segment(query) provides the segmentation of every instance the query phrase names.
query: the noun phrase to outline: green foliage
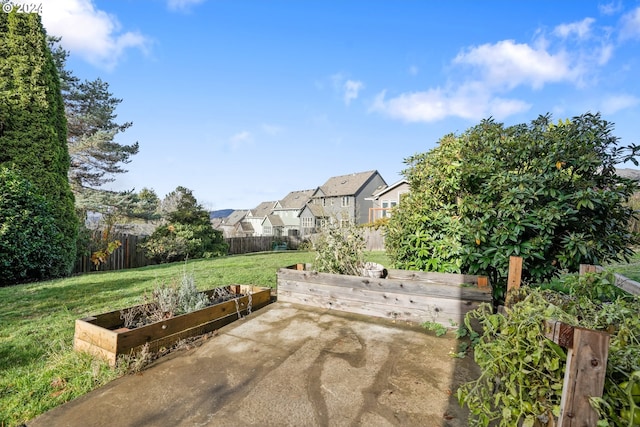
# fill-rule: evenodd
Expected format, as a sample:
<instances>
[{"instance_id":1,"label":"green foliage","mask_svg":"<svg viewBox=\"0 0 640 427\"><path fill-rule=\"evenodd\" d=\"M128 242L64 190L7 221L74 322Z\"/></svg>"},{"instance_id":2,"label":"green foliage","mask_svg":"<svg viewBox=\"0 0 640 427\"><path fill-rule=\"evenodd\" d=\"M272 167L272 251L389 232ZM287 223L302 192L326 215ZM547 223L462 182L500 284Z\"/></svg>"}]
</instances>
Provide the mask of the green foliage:
<instances>
[{"instance_id":1,"label":"green foliage","mask_svg":"<svg viewBox=\"0 0 640 427\"><path fill-rule=\"evenodd\" d=\"M603 399L594 399L593 405L600 411L601 419L599 425L627 425L621 418L622 411L630 412L633 407L625 386L634 380L634 372L640 370L640 298L631 296L613 285L610 273L563 276L563 287L568 293L524 287L519 296L521 300L503 314L495 313L490 305L484 305L466 315L465 324L470 331L473 319L482 326L482 335L471 332L475 359L483 371L479 379L462 385L458 391L458 399L471 410L471 425L481 426L496 425L501 426L545 424L550 418L558 416L563 384L566 351L544 337L543 320L559 320L572 325L590 329L608 331L611 335Z\"/></svg>"},{"instance_id":2,"label":"green foliage","mask_svg":"<svg viewBox=\"0 0 640 427\"><path fill-rule=\"evenodd\" d=\"M39 15L19 13L0 13L0 102L0 166L14 167L36 187L38 193L45 197L53 215L59 238L51 249L51 259L56 261L56 265L42 265L46 270L44 276L68 275L75 260L76 239L78 222L74 209L74 198L69 186L67 174L70 162L66 141L66 123L58 76L47 43Z\"/></svg>"},{"instance_id":3,"label":"green foliage","mask_svg":"<svg viewBox=\"0 0 640 427\"><path fill-rule=\"evenodd\" d=\"M131 157L139 152L138 142L128 145L115 142L117 135L132 126L132 122L116 123L117 116L115 112L122 100L114 97L109 90L109 84L100 79L80 81L70 70L66 69L66 61L69 53L59 44L61 38L49 37L48 42L60 80L61 89L67 121L67 140L71 163L69 178L75 194L81 193L87 189L94 189L114 180L114 175L126 172L123 166L131 161Z\"/></svg>"},{"instance_id":4,"label":"green foliage","mask_svg":"<svg viewBox=\"0 0 640 427\"><path fill-rule=\"evenodd\" d=\"M423 323L422 322L421 326L426 329L433 332L439 337L445 335L447 331L447 328L439 323L431 321L428 321Z\"/></svg>"},{"instance_id":5,"label":"green foliage","mask_svg":"<svg viewBox=\"0 0 640 427\"><path fill-rule=\"evenodd\" d=\"M10 285L22 281L40 279L60 275L65 271L55 270L65 263L56 247L63 238L56 226L56 222L49 204L44 197L39 194L36 188L16 171L0 167L0 286Z\"/></svg>"},{"instance_id":6,"label":"green foliage","mask_svg":"<svg viewBox=\"0 0 640 427\"><path fill-rule=\"evenodd\" d=\"M390 219L386 237L387 250L397 268L488 275L499 296L505 285L510 255L523 257L523 281L530 283L548 281L562 270L576 271L581 263L598 264L631 256L630 245L638 240L627 228L634 211L625 203L636 188L636 183L615 175L615 165L627 161L634 161L640 146L617 147L618 140L612 133L612 124L602 119L599 114L585 114L555 125L549 116L541 116L530 123L508 127L487 119L459 136L447 134L431 152L416 155L405 160L409 166L404 172L411 186L411 194L403 199Z\"/></svg>"},{"instance_id":7,"label":"green foliage","mask_svg":"<svg viewBox=\"0 0 640 427\"><path fill-rule=\"evenodd\" d=\"M325 226L322 230L319 238L315 243L315 256L314 267L317 271L336 274L357 275L361 275L361 270L364 264L364 256L365 242L360 230L353 225L346 227L339 227L339 220Z\"/></svg>"},{"instance_id":8,"label":"green foliage","mask_svg":"<svg viewBox=\"0 0 640 427\"><path fill-rule=\"evenodd\" d=\"M204 308L211 305L211 301L207 294L197 290L195 282L195 275L187 273L183 271L179 281L174 280L168 284L162 282L154 287L150 297L145 295L142 299L141 303L128 309L121 310L121 318L124 322L124 326L128 328L135 328L183 314L188 313Z\"/></svg>"},{"instance_id":9,"label":"green foliage","mask_svg":"<svg viewBox=\"0 0 640 427\"><path fill-rule=\"evenodd\" d=\"M179 186L175 191L169 194L162 203L164 210L163 215L167 223L158 227L142 244L147 257L159 263L165 263L188 259L203 258L225 255L227 250L227 245L221 232L212 228L208 212L200 206L190 190Z\"/></svg>"}]
</instances>

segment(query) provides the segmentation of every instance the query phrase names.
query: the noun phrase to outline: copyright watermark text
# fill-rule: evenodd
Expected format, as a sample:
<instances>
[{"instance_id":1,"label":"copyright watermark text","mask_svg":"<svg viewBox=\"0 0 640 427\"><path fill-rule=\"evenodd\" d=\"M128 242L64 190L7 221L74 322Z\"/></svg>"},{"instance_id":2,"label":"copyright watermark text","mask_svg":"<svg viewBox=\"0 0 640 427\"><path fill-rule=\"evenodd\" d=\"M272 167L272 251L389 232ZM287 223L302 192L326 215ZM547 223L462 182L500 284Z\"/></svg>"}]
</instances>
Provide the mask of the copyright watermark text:
<instances>
[{"instance_id":1,"label":"copyright watermark text","mask_svg":"<svg viewBox=\"0 0 640 427\"><path fill-rule=\"evenodd\" d=\"M9 13L14 10L18 13L36 13L42 16L42 3L15 3L11 0L0 0L1 5L3 13Z\"/></svg>"}]
</instances>

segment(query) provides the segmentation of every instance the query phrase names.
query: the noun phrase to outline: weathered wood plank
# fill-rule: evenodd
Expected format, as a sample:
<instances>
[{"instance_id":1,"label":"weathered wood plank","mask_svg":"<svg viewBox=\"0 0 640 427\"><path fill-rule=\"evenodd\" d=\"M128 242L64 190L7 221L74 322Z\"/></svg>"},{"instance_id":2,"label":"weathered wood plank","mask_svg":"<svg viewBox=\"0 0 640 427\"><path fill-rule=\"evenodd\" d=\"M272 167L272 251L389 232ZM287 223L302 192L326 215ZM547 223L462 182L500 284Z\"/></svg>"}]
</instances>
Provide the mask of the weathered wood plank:
<instances>
[{"instance_id":1,"label":"weathered wood plank","mask_svg":"<svg viewBox=\"0 0 640 427\"><path fill-rule=\"evenodd\" d=\"M574 327L573 346L568 350L567 362L563 386L558 427L571 427L596 426L598 419L598 413L590 406L589 397L601 397L603 392L605 378L610 336L605 332Z\"/></svg>"},{"instance_id":2,"label":"weathered wood plank","mask_svg":"<svg viewBox=\"0 0 640 427\"><path fill-rule=\"evenodd\" d=\"M117 348L117 333L81 319L77 319L75 322L74 345L75 347L77 341L80 340L90 345L105 349L106 351L115 352Z\"/></svg>"},{"instance_id":3,"label":"weathered wood plank","mask_svg":"<svg viewBox=\"0 0 640 427\"><path fill-rule=\"evenodd\" d=\"M90 343L78 338L74 338L74 351L82 352L87 353L103 360L111 366L115 366L117 359L117 355L115 351L110 351Z\"/></svg>"},{"instance_id":4,"label":"weathered wood plank","mask_svg":"<svg viewBox=\"0 0 640 427\"><path fill-rule=\"evenodd\" d=\"M509 265L508 277L507 282L507 292L512 290L519 289L521 284L522 268L523 258L516 256L510 256Z\"/></svg>"},{"instance_id":5,"label":"weathered wood plank","mask_svg":"<svg viewBox=\"0 0 640 427\"><path fill-rule=\"evenodd\" d=\"M289 268L279 269L277 273L277 292L279 301L289 302L373 316L420 323L431 321L447 326L461 323L465 314L483 303L491 302L491 291L489 287L479 288L473 285L479 281L486 283L481 276L455 275L397 270L390 270L386 279L377 279L364 277L323 273L307 270L300 271L294 266Z\"/></svg>"},{"instance_id":6,"label":"weathered wood plank","mask_svg":"<svg viewBox=\"0 0 640 427\"><path fill-rule=\"evenodd\" d=\"M459 285L464 284L471 286L477 286L478 282L478 279L486 276L447 273L429 272L403 270L389 269L387 279L414 280L425 282Z\"/></svg>"},{"instance_id":7,"label":"weathered wood plank","mask_svg":"<svg viewBox=\"0 0 640 427\"><path fill-rule=\"evenodd\" d=\"M314 283L295 281L281 280L279 286L278 290L310 295L316 295L335 298L341 298L358 301L385 304L401 307L409 308L427 304L432 304L434 300L448 299L454 301L479 301L490 302L490 295L484 293L478 294L483 298L479 298L477 293L469 293L467 289L454 289L447 292L425 292L418 293L408 292L398 292L381 290L375 289L371 290L365 286L357 287L335 286L331 284Z\"/></svg>"},{"instance_id":8,"label":"weathered wood plank","mask_svg":"<svg viewBox=\"0 0 640 427\"><path fill-rule=\"evenodd\" d=\"M177 316L158 322L118 334L118 353L126 352L130 349L158 339L164 338L181 332L187 329L201 325L216 319L230 315L239 311L243 313L247 310L249 296L243 296L243 297L218 304L193 312ZM252 295L252 308L259 308L264 305L270 300L270 290L266 289Z\"/></svg>"},{"instance_id":9,"label":"weathered wood plank","mask_svg":"<svg viewBox=\"0 0 640 427\"><path fill-rule=\"evenodd\" d=\"M565 348L569 348L573 347L573 343L574 327L563 322L554 320L545 320L543 325L545 337L549 339L555 343Z\"/></svg>"},{"instance_id":10,"label":"weathered wood plank","mask_svg":"<svg viewBox=\"0 0 640 427\"><path fill-rule=\"evenodd\" d=\"M310 287L317 284L356 289L366 289L372 291L410 295L439 296L445 298L458 298L489 302L491 301L491 292L489 288L480 288L434 282L426 282L411 280L380 279L312 272L302 272L285 269L279 269L277 274L278 284L278 290L290 290L289 286L295 286L300 290L303 283Z\"/></svg>"},{"instance_id":11,"label":"weathered wood plank","mask_svg":"<svg viewBox=\"0 0 640 427\"><path fill-rule=\"evenodd\" d=\"M615 285L620 288L633 295L640 295L640 283L626 277L618 273L614 273L615 281ZM606 270L602 266L598 266L582 264L581 263L579 271L581 275L587 273L596 273L601 272Z\"/></svg>"},{"instance_id":12,"label":"weathered wood plank","mask_svg":"<svg viewBox=\"0 0 640 427\"><path fill-rule=\"evenodd\" d=\"M279 291L278 296L279 301L287 302L366 315L416 323L421 323L429 321L436 322L447 327L461 324L466 313L478 307L481 302L466 302L444 299L438 301L434 299L434 303L430 305L411 308L397 307L387 304L382 304L307 294L303 294L287 291Z\"/></svg>"}]
</instances>

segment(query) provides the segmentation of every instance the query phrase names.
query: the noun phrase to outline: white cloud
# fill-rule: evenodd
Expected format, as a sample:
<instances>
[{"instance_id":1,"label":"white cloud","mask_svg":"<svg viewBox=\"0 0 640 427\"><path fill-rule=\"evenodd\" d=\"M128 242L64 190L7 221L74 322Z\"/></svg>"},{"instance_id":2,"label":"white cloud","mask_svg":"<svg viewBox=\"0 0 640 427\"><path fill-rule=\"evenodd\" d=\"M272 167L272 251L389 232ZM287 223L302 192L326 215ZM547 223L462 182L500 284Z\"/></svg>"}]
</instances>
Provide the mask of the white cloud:
<instances>
[{"instance_id":1,"label":"white cloud","mask_svg":"<svg viewBox=\"0 0 640 427\"><path fill-rule=\"evenodd\" d=\"M557 26L553 31L554 34L562 38L566 38L574 35L580 39L584 39L588 37L591 32L591 26L596 20L592 18L588 17L581 21L567 24L562 24Z\"/></svg>"},{"instance_id":2,"label":"white cloud","mask_svg":"<svg viewBox=\"0 0 640 427\"><path fill-rule=\"evenodd\" d=\"M127 49L134 48L146 51L150 43L149 39L139 32L133 31L123 32L117 17L96 8L92 0L58 0L54 2L43 2L42 22L48 34L62 37L61 44L64 49L71 51L94 65L109 69L115 67Z\"/></svg>"},{"instance_id":3,"label":"white cloud","mask_svg":"<svg viewBox=\"0 0 640 427\"><path fill-rule=\"evenodd\" d=\"M393 98L386 99L386 92L382 92L377 95L370 110L382 113L390 117L408 122L433 122L452 116L470 120L478 120L490 116L500 119L528 110L530 105L520 100L503 98L494 96L480 85L474 84L464 85L453 91L444 90L440 88L419 92L405 93Z\"/></svg>"},{"instance_id":4,"label":"white cloud","mask_svg":"<svg viewBox=\"0 0 640 427\"><path fill-rule=\"evenodd\" d=\"M244 130L235 134L229 139L230 145L232 149L238 149L245 145L247 145L253 142L253 135L248 131Z\"/></svg>"},{"instance_id":5,"label":"white cloud","mask_svg":"<svg viewBox=\"0 0 640 427\"><path fill-rule=\"evenodd\" d=\"M532 47L526 44L518 44L511 40L506 40L491 44L486 44L472 48L462 53L458 54L454 60L454 64L465 64L477 67L483 75L483 81L494 87L505 87L511 89L520 85L528 85L537 90L549 82L572 81L578 77L579 70L571 68L568 55L561 51L554 55L543 49Z\"/></svg>"},{"instance_id":6,"label":"white cloud","mask_svg":"<svg viewBox=\"0 0 640 427\"><path fill-rule=\"evenodd\" d=\"M622 10L623 6L621 1L616 2L612 1L612 2L605 4L600 4L598 7L599 11L604 15L612 15L617 13Z\"/></svg>"},{"instance_id":7,"label":"white cloud","mask_svg":"<svg viewBox=\"0 0 640 427\"><path fill-rule=\"evenodd\" d=\"M640 38L640 7L637 7L636 9L626 14L621 18L621 22L620 37L623 40Z\"/></svg>"},{"instance_id":8,"label":"white cloud","mask_svg":"<svg viewBox=\"0 0 640 427\"><path fill-rule=\"evenodd\" d=\"M598 65L605 65L611 59L613 55L614 47L612 44L608 43L602 45L600 49L596 49L597 57L597 61Z\"/></svg>"},{"instance_id":9,"label":"white cloud","mask_svg":"<svg viewBox=\"0 0 640 427\"><path fill-rule=\"evenodd\" d=\"M346 105L349 105L352 100L357 99L360 91L364 88L364 84L360 81L348 80L343 84L344 94L344 101Z\"/></svg>"},{"instance_id":10,"label":"white cloud","mask_svg":"<svg viewBox=\"0 0 640 427\"><path fill-rule=\"evenodd\" d=\"M640 104L640 98L631 95L625 94L620 95L614 95L606 97L602 102L600 109L605 114L613 114L617 112L625 109L634 107Z\"/></svg>"},{"instance_id":11,"label":"white cloud","mask_svg":"<svg viewBox=\"0 0 640 427\"><path fill-rule=\"evenodd\" d=\"M170 10L178 10L185 11L191 8L190 7L204 2L206 0L167 0L167 5Z\"/></svg>"}]
</instances>

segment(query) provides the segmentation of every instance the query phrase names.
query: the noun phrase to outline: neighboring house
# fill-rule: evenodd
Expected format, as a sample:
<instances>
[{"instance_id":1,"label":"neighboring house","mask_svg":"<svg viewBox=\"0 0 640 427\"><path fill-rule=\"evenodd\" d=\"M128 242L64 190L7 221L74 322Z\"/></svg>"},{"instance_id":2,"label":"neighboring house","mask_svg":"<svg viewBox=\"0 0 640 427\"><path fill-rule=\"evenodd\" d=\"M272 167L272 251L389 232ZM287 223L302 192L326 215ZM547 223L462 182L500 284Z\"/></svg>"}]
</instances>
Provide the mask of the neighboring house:
<instances>
[{"instance_id":1,"label":"neighboring house","mask_svg":"<svg viewBox=\"0 0 640 427\"><path fill-rule=\"evenodd\" d=\"M318 204L308 203L300 212L299 216L300 224L300 236L304 237L318 232L325 225L329 218L326 214L323 207Z\"/></svg>"},{"instance_id":2,"label":"neighboring house","mask_svg":"<svg viewBox=\"0 0 640 427\"><path fill-rule=\"evenodd\" d=\"M222 223L215 227L222 232L225 238L238 237L244 237L252 235L252 230L250 234L246 234L249 232L246 226L242 222L246 215L250 212L247 210L235 210L227 217L223 219Z\"/></svg>"},{"instance_id":3,"label":"neighboring house","mask_svg":"<svg viewBox=\"0 0 640 427\"><path fill-rule=\"evenodd\" d=\"M322 215L318 219L327 218L332 221L340 221L341 225L367 223L369 218L369 209L373 206L371 196L377 191L388 186L377 170L333 177L315 190L310 203L322 207L322 214L316 209L316 213ZM313 213L310 209L307 213Z\"/></svg>"},{"instance_id":4,"label":"neighboring house","mask_svg":"<svg viewBox=\"0 0 640 427\"><path fill-rule=\"evenodd\" d=\"M274 201L267 201L259 204L255 209L251 209L242 221L251 225L253 232L252 236L261 236L265 235L263 228L263 223L267 216L271 214L273 209L275 208L278 202Z\"/></svg>"},{"instance_id":5,"label":"neighboring house","mask_svg":"<svg viewBox=\"0 0 640 427\"><path fill-rule=\"evenodd\" d=\"M393 184L385 187L375 192L368 200L372 201L373 205L370 209L368 222L373 222L376 220L390 216L393 208L399 204L401 197L405 194L409 193L410 189L409 183L405 178Z\"/></svg>"},{"instance_id":6,"label":"neighboring house","mask_svg":"<svg viewBox=\"0 0 640 427\"><path fill-rule=\"evenodd\" d=\"M263 236L272 236L281 237L285 235L284 232L285 225L280 216L271 214L266 216L262 223L262 230Z\"/></svg>"},{"instance_id":7,"label":"neighboring house","mask_svg":"<svg viewBox=\"0 0 640 427\"><path fill-rule=\"evenodd\" d=\"M302 190L300 191L292 191L284 198L278 202L272 210L272 215L276 215L281 218L282 223L281 236L296 236L301 234L301 224L299 216L300 213L310 199L315 190Z\"/></svg>"}]
</instances>

